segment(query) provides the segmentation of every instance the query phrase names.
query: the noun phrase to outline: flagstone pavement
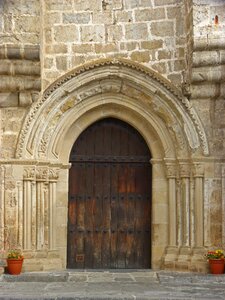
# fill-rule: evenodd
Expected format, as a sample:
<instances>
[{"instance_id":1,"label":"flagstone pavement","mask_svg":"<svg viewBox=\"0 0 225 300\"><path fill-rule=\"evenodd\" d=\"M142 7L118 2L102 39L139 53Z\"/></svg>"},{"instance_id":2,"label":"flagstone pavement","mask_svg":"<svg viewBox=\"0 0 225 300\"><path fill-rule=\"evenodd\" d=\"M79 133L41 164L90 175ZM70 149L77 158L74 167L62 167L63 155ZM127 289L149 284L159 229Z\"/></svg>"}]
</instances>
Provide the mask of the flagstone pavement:
<instances>
[{"instance_id":1,"label":"flagstone pavement","mask_svg":"<svg viewBox=\"0 0 225 300\"><path fill-rule=\"evenodd\" d=\"M100 270L102 271L94 270L68 270L60 272L38 272L24 273L16 276L6 274L0 275L0 299L11 300L67 300L140 300L163 299L200 299L205 300L212 299L216 300L225 299L225 274L219 275L189 273L161 271L143 270Z\"/></svg>"}]
</instances>

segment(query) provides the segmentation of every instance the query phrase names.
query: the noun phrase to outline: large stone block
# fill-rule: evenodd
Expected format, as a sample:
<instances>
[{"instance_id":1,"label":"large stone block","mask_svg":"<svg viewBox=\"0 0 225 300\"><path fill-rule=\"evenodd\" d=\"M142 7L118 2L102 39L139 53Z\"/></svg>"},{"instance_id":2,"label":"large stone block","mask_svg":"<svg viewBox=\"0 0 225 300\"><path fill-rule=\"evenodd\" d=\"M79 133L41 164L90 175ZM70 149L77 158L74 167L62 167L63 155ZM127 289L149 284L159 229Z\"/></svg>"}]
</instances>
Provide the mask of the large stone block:
<instances>
[{"instance_id":1,"label":"large stone block","mask_svg":"<svg viewBox=\"0 0 225 300\"><path fill-rule=\"evenodd\" d=\"M74 23L77 24L88 24L90 22L91 18L91 13L89 12L82 12L80 13L63 13L63 23L68 24Z\"/></svg>"},{"instance_id":2,"label":"large stone block","mask_svg":"<svg viewBox=\"0 0 225 300\"><path fill-rule=\"evenodd\" d=\"M107 38L109 42L118 42L123 39L123 30L121 25L111 25L107 26Z\"/></svg>"},{"instance_id":3,"label":"large stone block","mask_svg":"<svg viewBox=\"0 0 225 300\"><path fill-rule=\"evenodd\" d=\"M161 6L172 5L176 5L181 3L181 1L179 0L154 0L154 5L157 6Z\"/></svg>"},{"instance_id":4,"label":"large stone block","mask_svg":"<svg viewBox=\"0 0 225 300\"><path fill-rule=\"evenodd\" d=\"M74 54L78 53L82 54L89 53L93 52L93 45L90 43L81 43L83 44L78 44L72 45L72 52L76 53Z\"/></svg>"},{"instance_id":5,"label":"large stone block","mask_svg":"<svg viewBox=\"0 0 225 300\"><path fill-rule=\"evenodd\" d=\"M144 63L149 62L150 58L149 53L148 51L134 51L133 53L132 51L131 58L131 59L135 61Z\"/></svg>"},{"instance_id":6,"label":"large stone block","mask_svg":"<svg viewBox=\"0 0 225 300\"><path fill-rule=\"evenodd\" d=\"M111 11L104 11L102 12L97 12L93 14L93 16L92 20L93 24L113 24L114 20L113 22L113 12Z\"/></svg>"},{"instance_id":7,"label":"large stone block","mask_svg":"<svg viewBox=\"0 0 225 300\"><path fill-rule=\"evenodd\" d=\"M19 106L25 107L30 105L32 104L32 100L31 93L29 92L20 92L19 95Z\"/></svg>"},{"instance_id":8,"label":"large stone block","mask_svg":"<svg viewBox=\"0 0 225 300\"><path fill-rule=\"evenodd\" d=\"M40 59L40 49L39 45L35 46L37 45L31 46L33 45L26 45L24 46L23 55L24 59L32 60L36 60L39 61Z\"/></svg>"},{"instance_id":9,"label":"large stone block","mask_svg":"<svg viewBox=\"0 0 225 300\"><path fill-rule=\"evenodd\" d=\"M4 8L5 13L10 14L17 15L28 14L32 15L36 14L40 14L40 2L35 0L32 0L28 2L24 0L20 1L12 0L7 0L7 5L3 2L5 1L0 1L0 8L2 12L3 8Z\"/></svg>"},{"instance_id":10,"label":"large stone block","mask_svg":"<svg viewBox=\"0 0 225 300\"><path fill-rule=\"evenodd\" d=\"M150 0L138 0L140 1L134 0L124 0L124 5L125 9L141 8L142 7L152 7L152 1Z\"/></svg>"},{"instance_id":11,"label":"large stone block","mask_svg":"<svg viewBox=\"0 0 225 300\"><path fill-rule=\"evenodd\" d=\"M153 9L149 8L151 9L136 10L135 13L135 21L141 22L146 21L157 20L161 19L165 19L165 12L164 8L159 8Z\"/></svg>"},{"instance_id":12,"label":"large stone block","mask_svg":"<svg viewBox=\"0 0 225 300\"><path fill-rule=\"evenodd\" d=\"M104 44L100 43L102 44L95 44L95 48L94 48L96 53L103 53L114 52L118 52L118 45L117 45L113 43L108 44Z\"/></svg>"},{"instance_id":13,"label":"large stone block","mask_svg":"<svg viewBox=\"0 0 225 300\"><path fill-rule=\"evenodd\" d=\"M102 10L103 2L102 0L91 0L93 1L87 0L77 0L75 1L74 2L74 7L75 11L98 11Z\"/></svg>"},{"instance_id":14,"label":"large stone block","mask_svg":"<svg viewBox=\"0 0 225 300\"><path fill-rule=\"evenodd\" d=\"M170 36L174 36L174 22L172 21L166 21L164 22L152 22L151 25L151 31L152 35L158 36L161 37Z\"/></svg>"},{"instance_id":15,"label":"large stone block","mask_svg":"<svg viewBox=\"0 0 225 300\"><path fill-rule=\"evenodd\" d=\"M115 19L117 23L124 22L132 22L133 20L133 16L132 11L115 11Z\"/></svg>"},{"instance_id":16,"label":"large stone block","mask_svg":"<svg viewBox=\"0 0 225 300\"><path fill-rule=\"evenodd\" d=\"M96 25L92 26L88 25L86 26L81 26L81 32L80 30L81 37L81 41L84 42L103 42L105 39L105 29L103 25Z\"/></svg>"},{"instance_id":17,"label":"large stone block","mask_svg":"<svg viewBox=\"0 0 225 300\"><path fill-rule=\"evenodd\" d=\"M64 11L65 10L71 11L73 7L73 0L52 0L50 1L44 1L44 3L46 10ZM75 1L78 2L78 1L79 0Z\"/></svg>"},{"instance_id":18,"label":"large stone block","mask_svg":"<svg viewBox=\"0 0 225 300\"><path fill-rule=\"evenodd\" d=\"M148 37L148 31L147 24L145 23L137 23L133 24L125 25L125 38L128 40L146 40Z\"/></svg>"},{"instance_id":19,"label":"large stone block","mask_svg":"<svg viewBox=\"0 0 225 300\"><path fill-rule=\"evenodd\" d=\"M57 44L46 44L45 49L46 54L62 54L67 52L67 47L64 43L61 43Z\"/></svg>"},{"instance_id":20,"label":"large stone block","mask_svg":"<svg viewBox=\"0 0 225 300\"><path fill-rule=\"evenodd\" d=\"M62 70L64 71L68 70L68 63L67 65L68 58L65 56L57 56L56 59L56 67L58 70Z\"/></svg>"},{"instance_id":21,"label":"large stone block","mask_svg":"<svg viewBox=\"0 0 225 300\"><path fill-rule=\"evenodd\" d=\"M0 93L0 107L13 107L18 106L19 97L17 92L13 93L11 92L7 93Z\"/></svg>"},{"instance_id":22,"label":"large stone block","mask_svg":"<svg viewBox=\"0 0 225 300\"><path fill-rule=\"evenodd\" d=\"M59 43L66 42L74 42L78 41L79 37L78 30L77 26L73 25L68 25L64 26L55 26L54 29L54 38L56 42L61 42Z\"/></svg>"},{"instance_id":23,"label":"large stone block","mask_svg":"<svg viewBox=\"0 0 225 300\"><path fill-rule=\"evenodd\" d=\"M40 17L34 16L20 16L20 18L14 20L15 24L14 23L15 28L15 32L19 32L36 33L40 33Z\"/></svg>"},{"instance_id":24,"label":"large stone block","mask_svg":"<svg viewBox=\"0 0 225 300\"><path fill-rule=\"evenodd\" d=\"M141 48L144 49L149 49L149 50L161 48L163 47L163 40L159 39L161 40L157 40L145 41L141 42Z\"/></svg>"}]
</instances>

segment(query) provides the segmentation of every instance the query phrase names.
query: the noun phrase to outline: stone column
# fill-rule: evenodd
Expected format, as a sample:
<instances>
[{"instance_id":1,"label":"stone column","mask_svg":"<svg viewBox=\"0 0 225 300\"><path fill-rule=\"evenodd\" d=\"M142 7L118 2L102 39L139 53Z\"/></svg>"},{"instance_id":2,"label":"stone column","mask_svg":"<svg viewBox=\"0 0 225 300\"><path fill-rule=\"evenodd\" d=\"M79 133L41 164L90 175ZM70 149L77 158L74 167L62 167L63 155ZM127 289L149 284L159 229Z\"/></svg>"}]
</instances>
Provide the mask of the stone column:
<instances>
[{"instance_id":1,"label":"stone column","mask_svg":"<svg viewBox=\"0 0 225 300\"><path fill-rule=\"evenodd\" d=\"M24 169L23 190L23 248L26 250L31 250L32 248L32 233L31 235L32 229L32 195L32 189L31 187L32 183L35 179L35 168L33 167L29 167Z\"/></svg>"},{"instance_id":2,"label":"stone column","mask_svg":"<svg viewBox=\"0 0 225 300\"><path fill-rule=\"evenodd\" d=\"M56 183L58 179L58 170L56 169L50 169L49 172L49 248L50 250L54 250L56 246Z\"/></svg>"},{"instance_id":3,"label":"stone column","mask_svg":"<svg viewBox=\"0 0 225 300\"><path fill-rule=\"evenodd\" d=\"M23 183L21 182L17 182L17 197L18 201L17 212L17 217L18 239L17 244L21 249L23 246Z\"/></svg>"},{"instance_id":4,"label":"stone column","mask_svg":"<svg viewBox=\"0 0 225 300\"><path fill-rule=\"evenodd\" d=\"M190 173L190 166L189 162L185 161L180 161L179 165L180 167L180 181L181 202L182 208L181 206L182 222L182 231L180 253L178 259L178 267L184 269L188 269L189 267L190 255L191 251L190 246Z\"/></svg>"},{"instance_id":5,"label":"stone column","mask_svg":"<svg viewBox=\"0 0 225 300\"><path fill-rule=\"evenodd\" d=\"M191 270L196 271L205 271L206 269L206 263L203 257L204 253L205 253L204 246L204 187L204 165L200 163L194 163L193 167L194 185L194 225L193 223L194 229L194 239L193 248L192 263Z\"/></svg>"},{"instance_id":6,"label":"stone column","mask_svg":"<svg viewBox=\"0 0 225 300\"><path fill-rule=\"evenodd\" d=\"M46 167L38 167L37 170L37 250L41 250L45 249L46 245L46 241L48 241L48 239L46 236L47 233L46 228L46 206L48 202L48 168Z\"/></svg>"},{"instance_id":7,"label":"stone column","mask_svg":"<svg viewBox=\"0 0 225 300\"><path fill-rule=\"evenodd\" d=\"M194 246L197 247L203 247L204 243L204 211L203 192L203 187L204 181L203 183L204 177L204 165L203 165L199 163L195 163L194 166L194 211L195 209L194 218Z\"/></svg>"},{"instance_id":8,"label":"stone column","mask_svg":"<svg viewBox=\"0 0 225 300\"><path fill-rule=\"evenodd\" d=\"M169 246L172 247L177 246L177 228L176 203L176 163L168 162L166 164L167 173L168 185L168 193L169 213Z\"/></svg>"},{"instance_id":9,"label":"stone column","mask_svg":"<svg viewBox=\"0 0 225 300\"><path fill-rule=\"evenodd\" d=\"M175 268L175 264L174 263L177 259L178 250L177 243L177 215L176 194L176 183L177 169L176 162L174 161L169 161L167 160L165 164L166 166L167 175L168 183L168 204L169 208L168 213L169 225L169 229L168 233L169 237L169 241L168 246L166 250L165 262L164 263L166 268Z\"/></svg>"},{"instance_id":10,"label":"stone column","mask_svg":"<svg viewBox=\"0 0 225 300\"><path fill-rule=\"evenodd\" d=\"M222 169L222 224L224 225L225 223L225 164L223 164ZM225 226L223 226L222 227L222 245L224 249L225 246Z\"/></svg>"},{"instance_id":11,"label":"stone column","mask_svg":"<svg viewBox=\"0 0 225 300\"><path fill-rule=\"evenodd\" d=\"M0 171L0 198L1 196L0 201L0 250L5 248L5 211L5 167L3 166L1 166Z\"/></svg>"}]
</instances>

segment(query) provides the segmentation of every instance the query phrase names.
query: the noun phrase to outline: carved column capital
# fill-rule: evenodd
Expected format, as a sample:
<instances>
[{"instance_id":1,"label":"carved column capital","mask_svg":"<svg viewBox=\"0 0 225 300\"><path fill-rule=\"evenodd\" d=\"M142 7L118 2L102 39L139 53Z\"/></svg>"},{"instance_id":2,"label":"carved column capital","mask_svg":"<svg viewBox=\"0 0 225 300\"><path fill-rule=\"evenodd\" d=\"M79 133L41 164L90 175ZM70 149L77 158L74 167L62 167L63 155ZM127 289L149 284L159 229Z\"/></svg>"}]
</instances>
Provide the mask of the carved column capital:
<instances>
[{"instance_id":1,"label":"carved column capital","mask_svg":"<svg viewBox=\"0 0 225 300\"><path fill-rule=\"evenodd\" d=\"M168 162L165 163L166 168L167 178L176 178L177 172L177 167L176 163Z\"/></svg>"},{"instance_id":2,"label":"carved column capital","mask_svg":"<svg viewBox=\"0 0 225 300\"><path fill-rule=\"evenodd\" d=\"M179 165L180 173L180 177L183 178L189 178L190 176L191 171L190 173L191 168L189 163L187 162L180 162Z\"/></svg>"},{"instance_id":3,"label":"carved column capital","mask_svg":"<svg viewBox=\"0 0 225 300\"><path fill-rule=\"evenodd\" d=\"M204 168L204 164L200 163L194 163L193 165L193 169L192 167L194 177L204 177L204 170L205 172Z\"/></svg>"},{"instance_id":4,"label":"carved column capital","mask_svg":"<svg viewBox=\"0 0 225 300\"><path fill-rule=\"evenodd\" d=\"M49 181L53 182L57 182L59 175L59 169L51 168L53 169L49 169Z\"/></svg>"},{"instance_id":5,"label":"carved column capital","mask_svg":"<svg viewBox=\"0 0 225 300\"><path fill-rule=\"evenodd\" d=\"M37 181L48 181L49 176L49 172L48 167L37 167L36 171L36 175Z\"/></svg>"},{"instance_id":6,"label":"carved column capital","mask_svg":"<svg viewBox=\"0 0 225 300\"><path fill-rule=\"evenodd\" d=\"M35 180L36 176L36 172L35 167L27 167L25 168L24 169L23 175L24 179L24 180L28 180L31 181Z\"/></svg>"}]
</instances>

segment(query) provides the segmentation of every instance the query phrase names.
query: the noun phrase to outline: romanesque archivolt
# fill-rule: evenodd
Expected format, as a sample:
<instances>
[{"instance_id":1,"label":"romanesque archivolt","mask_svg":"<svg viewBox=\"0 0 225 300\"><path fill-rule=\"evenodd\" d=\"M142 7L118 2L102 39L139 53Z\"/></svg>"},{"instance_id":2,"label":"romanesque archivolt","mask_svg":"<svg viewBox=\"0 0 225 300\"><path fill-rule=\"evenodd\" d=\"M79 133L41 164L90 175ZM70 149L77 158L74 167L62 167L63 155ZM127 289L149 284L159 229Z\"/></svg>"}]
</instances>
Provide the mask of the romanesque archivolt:
<instances>
[{"instance_id":1,"label":"romanesque archivolt","mask_svg":"<svg viewBox=\"0 0 225 300\"><path fill-rule=\"evenodd\" d=\"M124 59L118 60L109 60L105 59L87 64L77 68L59 79L48 88L41 99L32 107L25 121L20 135L16 153L17 158L40 158L58 160L60 147L59 143L63 143L63 136L76 121L83 115L88 115L90 111L98 109L100 115L104 113L104 106L111 104L111 108L115 102L117 106L121 105L127 107L127 111L134 111L149 121L156 132L160 132L159 128L164 126L167 130L174 131L170 138L173 143L178 143L178 148L184 148L187 144L190 152L200 150L205 155L209 154L207 141L205 133L201 123L194 109L186 98L164 78L153 71L136 63ZM161 136L166 133L161 131ZM120 97L120 101L114 99ZM156 111L153 107L158 107ZM174 134L175 140L172 139ZM158 113L157 110L162 112Z\"/></svg>"}]
</instances>

